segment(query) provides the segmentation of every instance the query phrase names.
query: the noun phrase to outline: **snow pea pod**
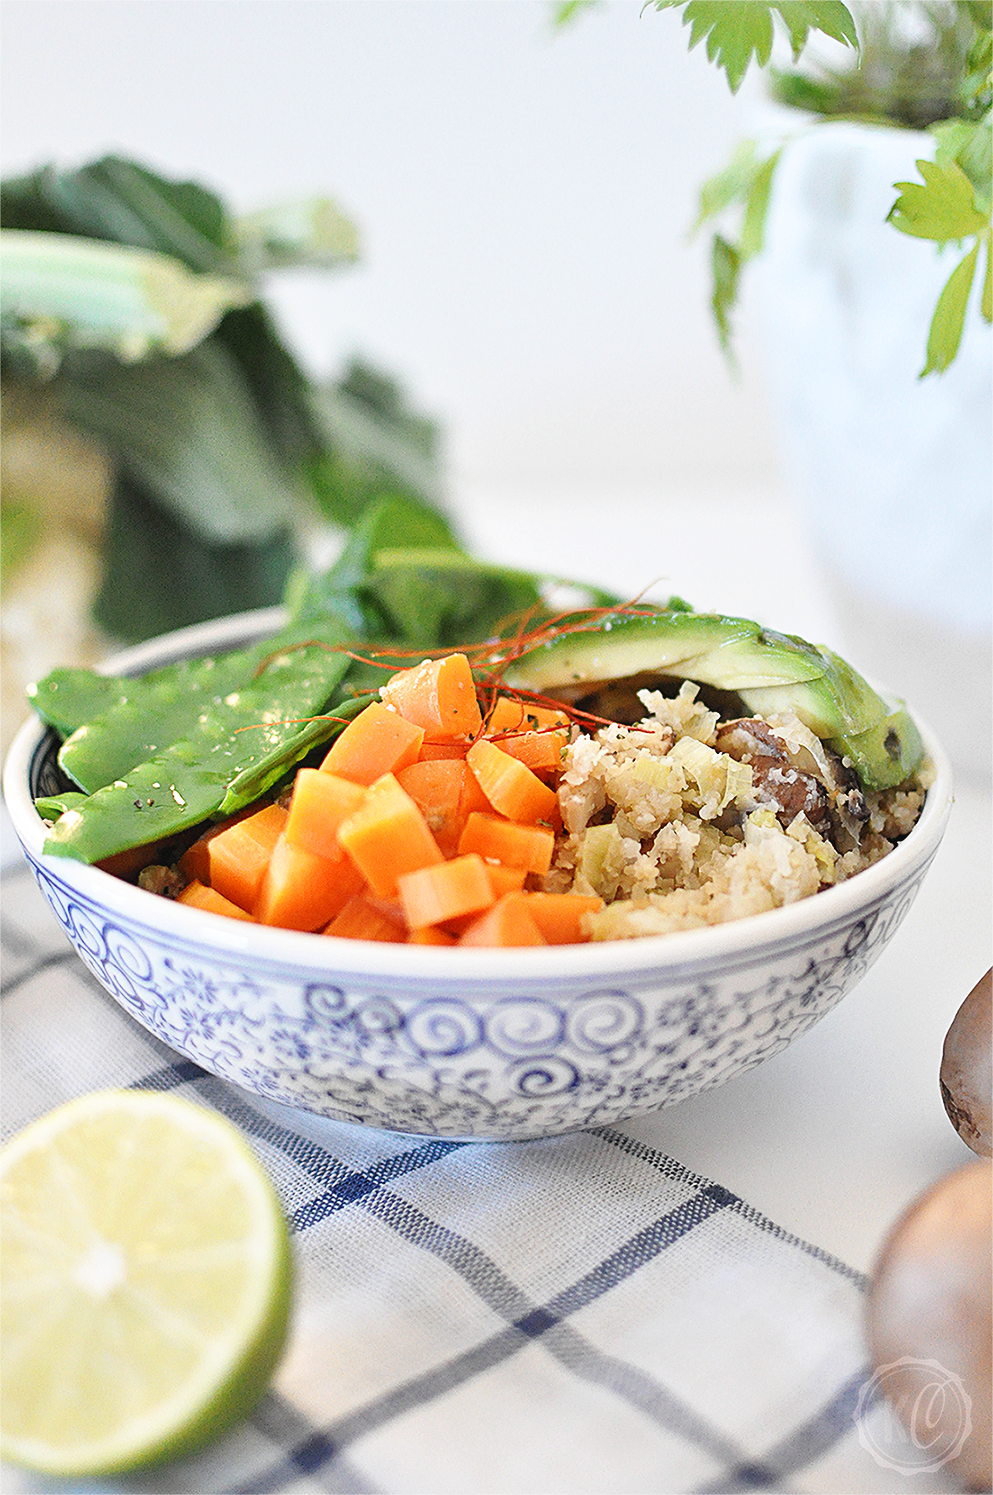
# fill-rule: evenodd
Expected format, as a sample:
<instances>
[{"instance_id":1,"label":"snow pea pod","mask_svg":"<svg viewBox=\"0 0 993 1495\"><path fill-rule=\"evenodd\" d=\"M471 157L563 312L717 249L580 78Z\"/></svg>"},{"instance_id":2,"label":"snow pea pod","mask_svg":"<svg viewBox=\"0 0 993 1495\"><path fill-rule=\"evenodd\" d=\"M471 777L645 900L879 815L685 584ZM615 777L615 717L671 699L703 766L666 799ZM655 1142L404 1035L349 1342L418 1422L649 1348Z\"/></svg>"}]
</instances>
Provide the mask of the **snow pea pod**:
<instances>
[{"instance_id":1,"label":"snow pea pod","mask_svg":"<svg viewBox=\"0 0 993 1495\"><path fill-rule=\"evenodd\" d=\"M333 645L343 641L342 627L336 622L293 627L248 648L219 655L178 661L139 677L124 680L118 698L98 714L84 720L63 743L58 760L63 772L89 794L127 775L130 770L186 736L203 711L217 711L226 695L248 685L262 661L279 649L315 637Z\"/></svg>"},{"instance_id":2,"label":"snow pea pod","mask_svg":"<svg viewBox=\"0 0 993 1495\"><path fill-rule=\"evenodd\" d=\"M323 712L350 665L349 656L313 645L275 655L257 678L203 709L186 735L67 810L54 825L44 847L46 853L94 863L131 848L169 837L250 802L274 783L318 742L328 739L340 729L340 722L304 720ZM341 717L359 708L349 699L348 711L334 712Z\"/></svg>"},{"instance_id":3,"label":"snow pea pod","mask_svg":"<svg viewBox=\"0 0 993 1495\"><path fill-rule=\"evenodd\" d=\"M84 723L104 712L122 699L133 682L121 677L105 676L85 667L61 667L53 670L41 680L28 686L27 693L30 703L44 722L66 737Z\"/></svg>"}]
</instances>

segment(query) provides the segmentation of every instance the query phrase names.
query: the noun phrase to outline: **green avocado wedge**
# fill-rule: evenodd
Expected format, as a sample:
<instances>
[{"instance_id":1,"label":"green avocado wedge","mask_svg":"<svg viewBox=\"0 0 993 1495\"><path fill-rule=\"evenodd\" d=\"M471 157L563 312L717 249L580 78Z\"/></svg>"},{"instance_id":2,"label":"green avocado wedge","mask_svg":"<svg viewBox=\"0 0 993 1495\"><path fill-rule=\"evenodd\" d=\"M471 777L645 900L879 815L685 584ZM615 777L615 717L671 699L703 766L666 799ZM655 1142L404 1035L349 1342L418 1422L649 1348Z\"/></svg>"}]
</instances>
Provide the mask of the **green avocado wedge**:
<instances>
[{"instance_id":1,"label":"green avocado wedge","mask_svg":"<svg viewBox=\"0 0 993 1495\"><path fill-rule=\"evenodd\" d=\"M891 788L905 780L920 763L924 749L918 730L901 703L884 701L858 673L831 651L739 618L664 609L649 613L642 607L636 612L601 615L586 628L570 624L531 650L514 658L501 675L507 687L549 694L581 683L598 684L634 676L655 674L695 682L738 694L746 708L760 716L790 710L855 769L866 790Z\"/></svg>"}]
</instances>

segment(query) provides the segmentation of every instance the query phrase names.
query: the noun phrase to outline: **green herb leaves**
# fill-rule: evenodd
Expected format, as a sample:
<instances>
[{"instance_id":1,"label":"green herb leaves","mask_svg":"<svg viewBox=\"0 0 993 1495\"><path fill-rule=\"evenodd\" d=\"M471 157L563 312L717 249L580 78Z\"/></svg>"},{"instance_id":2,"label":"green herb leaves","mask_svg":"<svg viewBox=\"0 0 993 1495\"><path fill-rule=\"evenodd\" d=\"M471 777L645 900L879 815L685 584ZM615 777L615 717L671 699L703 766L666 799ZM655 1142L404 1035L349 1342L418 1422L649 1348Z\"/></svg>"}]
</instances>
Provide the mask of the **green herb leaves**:
<instances>
[{"instance_id":1,"label":"green herb leaves","mask_svg":"<svg viewBox=\"0 0 993 1495\"><path fill-rule=\"evenodd\" d=\"M899 182L894 185L902 193L888 215L890 220L901 232L941 243L965 238L981 232L989 218L989 210L985 214L977 208L974 188L963 170L953 161L942 163L918 160L916 164L924 183Z\"/></svg>"},{"instance_id":2,"label":"green herb leaves","mask_svg":"<svg viewBox=\"0 0 993 1495\"><path fill-rule=\"evenodd\" d=\"M774 173L781 151L761 156L755 141L746 140L740 144L727 167L703 184L695 231L706 222L729 213L738 217L740 224L737 239L731 239L720 233L715 234L712 244L712 308L722 349L731 356L731 312L737 300L741 272L746 262L761 251Z\"/></svg>"},{"instance_id":3,"label":"green herb leaves","mask_svg":"<svg viewBox=\"0 0 993 1495\"><path fill-rule=\"evenodd\" d=\"M806 45L811 30L820 31L838 41L857 48L858 42L853 17L841 0L650 0L657 10L683 6L683 24L690 27L690 50L705 39L708 58L725 71L731 90L736 93L753 59L762 68L770 61L774 37L774 16L778 16L787 31L795 59Z\"/></svg>"},{"instance_id":4,"label":"green herb leaves","mask_svg":"<svg viewBox=\"0 0 993 1495\"><path fill-rule=\"evenodd\" d=\"M725 71L731 90L736 92L753 59L762 68L771 58L777 18L786 32L796 61L808 42L811 31L819 31L837 41L858 50L859 42L852 14L841 0L645 0L645 9L652 5L658 10L683 7L683 24L690 26L690 50L706 39L707 57ZM555 25L568 25L584 12L595 7L600 0L561 0L552 7Z\"/></svg>"},{"instance_id":5,"label":"green herb leaves","mask_svg":"<svg viewBox=\"0 0 993 1495\"><path fill-rule=\"evenodd\" d=\"M989 126L970 126L964 120L953 137L946 134L939 144L939 158L933 162L921 159L916 163L924 182L899 182L894 185L901 192L888 217L901 232L943 245L972 238L975 242L949 276L940 295L929 330L926 361L920 377L947 369L958 353L981 250L985 245L986 275L979 308L986 322L993 320L993 286L991 282L991 223L989 195L983 198L960 163L948 154L948 147L954 144L974 163L977 159L975 134L980 131L988 137Z\"/></svg>"}]
</instances>

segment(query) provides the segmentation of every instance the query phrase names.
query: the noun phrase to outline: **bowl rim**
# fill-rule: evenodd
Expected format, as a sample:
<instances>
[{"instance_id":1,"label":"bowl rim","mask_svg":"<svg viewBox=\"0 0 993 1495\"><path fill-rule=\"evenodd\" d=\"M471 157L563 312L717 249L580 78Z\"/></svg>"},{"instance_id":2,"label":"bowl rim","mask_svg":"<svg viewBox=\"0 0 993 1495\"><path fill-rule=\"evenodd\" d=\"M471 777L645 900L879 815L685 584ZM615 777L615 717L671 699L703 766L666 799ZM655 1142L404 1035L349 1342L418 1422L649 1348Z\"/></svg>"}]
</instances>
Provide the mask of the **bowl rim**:
<instances>
[{"instance_id":1,"label":"bowl rim","mask_svg":"<svg viewBox=\"0 0 993 1495\"><path fill-rule=\"evenodd\" d=\"M932 728L914 713L934 775L920 817L910 833L887 856L846 881L785 906L714 926L621 940L520 949L413 946L349 940L234 921L164 899L82 862L44 854L45 824L35 808L29 789L31 767L48 729L36 714L23 723L11 745L3 773L3 791L14 828L28 859L49 876L69 884L95 907L115 912L156 934L229 960L234 951L258 965L305 968L310 972L423 981L437 987L522 981L544 985L682 968L734 964L736 956L753 964L758 951L830 933L869 911L933 857L941 840L953 801L952 771L947 757ZM286 612L277 606L236 614L183 628L113 654L96 667L103 674L139 673L147 668L242 643L278 628Z\"/></svg>"}]
</instances>

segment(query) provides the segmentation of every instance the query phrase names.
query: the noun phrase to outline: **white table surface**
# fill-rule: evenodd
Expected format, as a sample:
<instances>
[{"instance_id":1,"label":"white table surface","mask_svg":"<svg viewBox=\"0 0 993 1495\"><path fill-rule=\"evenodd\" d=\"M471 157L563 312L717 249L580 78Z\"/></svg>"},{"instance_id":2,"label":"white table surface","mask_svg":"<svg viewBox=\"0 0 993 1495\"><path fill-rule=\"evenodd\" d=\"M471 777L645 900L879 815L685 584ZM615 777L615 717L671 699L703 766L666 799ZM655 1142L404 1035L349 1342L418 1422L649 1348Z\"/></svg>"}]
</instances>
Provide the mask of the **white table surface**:
<instances>
[{"instance_id":1,"label":"white table surface","mask_svg":"<svg viewBox=\"0 0 993 1495\"><path fill-rule=\"evenodd\" d=\"M989 782L959 777L948 832L915 903L895 937L857 989L802 1040L757 1069L673 1108L626 1124L625 1130L734 1190L781 1225L865 1271L870 1269L888 1228L912 1200L940 1176L973 1157L949 1124L940 1099L938 1076L943 1038L960 1003L991 962L991 799ZM657 580L701 609L740 614L817 642L836 643L840 626L800 522L783 496L760 489L714 492L688 488L663 495L621 491L615 496L475 489L463 495L460 511L472 548L495 559L594 580L633 595Z\"/></svg>"}]
</instances>

